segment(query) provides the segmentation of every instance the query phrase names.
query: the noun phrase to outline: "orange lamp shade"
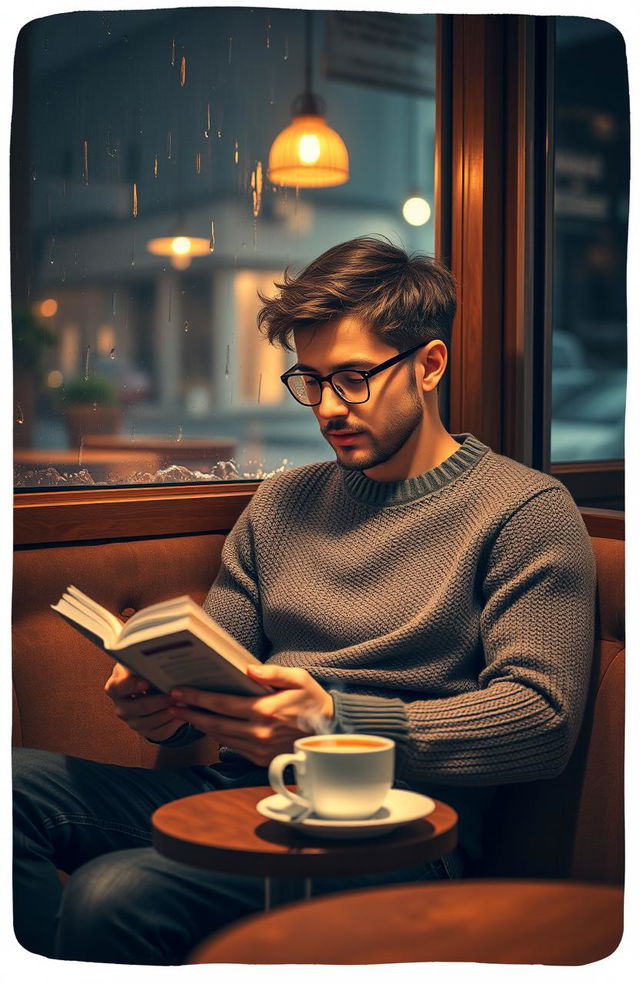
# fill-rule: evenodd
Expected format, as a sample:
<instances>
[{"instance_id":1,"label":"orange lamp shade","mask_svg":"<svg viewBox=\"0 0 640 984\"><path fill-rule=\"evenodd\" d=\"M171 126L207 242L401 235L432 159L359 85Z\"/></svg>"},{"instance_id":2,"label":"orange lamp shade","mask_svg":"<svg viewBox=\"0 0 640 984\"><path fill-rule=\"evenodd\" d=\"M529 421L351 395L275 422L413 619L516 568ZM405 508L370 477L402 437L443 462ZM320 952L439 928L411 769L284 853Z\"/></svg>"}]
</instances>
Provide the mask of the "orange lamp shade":
<instances>
[{"instance_id":1,"label":"orange lamp shade","mask_svg":"<svg viewBox=\"0 0 640 984\"><path fill-rule=\"evenodd\" d=\"M278 135L272 144L269 155L267 178L273 185L294 187L322 187L343 184L349 179L349 156L345 143L337 132L329 127L321 115L300 115L294 117L291 124Z\"/></svg>"}]
</instances>

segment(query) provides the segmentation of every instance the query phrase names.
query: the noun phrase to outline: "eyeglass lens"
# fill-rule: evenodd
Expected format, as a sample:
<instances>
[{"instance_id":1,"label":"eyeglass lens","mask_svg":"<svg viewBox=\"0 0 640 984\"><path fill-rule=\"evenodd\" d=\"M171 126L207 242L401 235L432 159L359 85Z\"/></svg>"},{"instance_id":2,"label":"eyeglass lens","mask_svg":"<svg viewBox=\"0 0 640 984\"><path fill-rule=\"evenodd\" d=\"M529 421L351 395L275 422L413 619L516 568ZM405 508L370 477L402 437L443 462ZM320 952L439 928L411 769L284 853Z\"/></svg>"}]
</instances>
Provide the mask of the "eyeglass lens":
<instances>
[{"instance_id":1,"label":"eyeglass lens","mask_svg":"<svg viewBox=\"0 0 640 984\"><path fill-rule=\"evenodd\" d=\"M353 403L364 402L368 399L368 388L366 378L356 372L343 371L336 374L332 377L332 383L339 396L347 402ZM289 386L295 398L305 405L318 405L321 401L321 385L317 378L311 375L297 374L288 377Z\"/></svg>"}]
</instances>

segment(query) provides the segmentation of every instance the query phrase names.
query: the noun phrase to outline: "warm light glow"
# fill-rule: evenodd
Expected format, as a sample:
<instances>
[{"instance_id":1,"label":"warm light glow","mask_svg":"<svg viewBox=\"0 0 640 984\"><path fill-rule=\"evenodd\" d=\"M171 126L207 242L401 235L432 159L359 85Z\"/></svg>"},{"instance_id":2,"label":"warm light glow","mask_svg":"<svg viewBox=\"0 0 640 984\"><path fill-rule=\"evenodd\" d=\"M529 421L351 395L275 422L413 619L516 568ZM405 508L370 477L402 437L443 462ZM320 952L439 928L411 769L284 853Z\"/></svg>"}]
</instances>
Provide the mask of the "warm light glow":
<instances>
[{"instance_id":1,"label":"warm light glow","mask_svg":"<svg viewBox=\"0 0 640 984\"><path fill-rule=\"evenodd\" d=\"M185 236L177 236L172 240L171 247L172 251L177 255L184 255L191 252L191 242L189 238Z\"/></svg>"},{"instance_id":2,"label":"warm light glow","mask_svg":"<svg viewBox=\"0 0 640 984\"><path fill-rule=\"evenodd\" d=\"M155 255L168 256L175 258L189 258L195 256L204 255L211 252L210 240L202 238L180 235L167 237L155 238L147 242L147 250Z\"/></svg>"},{"instance_id":3,"label":"warm light glow","mask_svg":"<svg viewBox=\"0 0 640 984\"><path fill-rule=\"evenodd\" d=\"M60 387L63 383L64 379L62 372L58 370L53 370L48 373L47 379L47 383L48 387L56 389Z\"/></svg>"},{"instance_id":4,"label":"warm light glow","mask_svg":"<svg viewBox=\"0 0 640 984\"><path fill-rule=\"evenodd\" d=\"M414 226L420 226L425 224L429 219L431 215L431 208L428 202L424 198L417 196L407 198L401 211L406 222Z\"/></svg>"},{"instance_id":5,"label":"warm light glow","mask_svg":"<svg viewBox=\"0 0 640 984\"><path fill-rule=\"evenodd\" d=\"M39 310L40 315L44 317L53 317L57 312L58 308L58 304L56 300L52 298L49 298L40 303Z\"/></svg>"},{"instance_id":6,"label":"warm light glow","mask_svg":"<svg viewBox=\"0 0 640 984\"><path fill-rule=\"evenodd\" d=\"M108 355L116 347L116 340L114 326L110 323L103 323L98 327L96 339L96 347L99 354L103 357Z\"/></svg>"},{"instance_id":7,"label":"warm light glow","mask_svg":"<svg viewBox=\"0 0 640 984\"><path fill-rule=\"evenodd\" d=\"M177 254L171 257L171 264L175 269L182 270L187 269L191 264L191 257L188 253L183 255Z\"/></svg>"},{"instance_id":8,"label":"warm light glow","mask_svg":"<svg viewBox=\"0 0 640 984\"><path fill-rule=\"evenodd\" d=\"M345 183L349 177L349 158L346 146L339 134L328 126L322 116L305 115L294 117L293 122L277 136L270 148L267 177L272 184L290 187L322 187Z\"/></svg>"},{"instance_id":9,"label":"warm light glow","mask_svg":"<svg viewBox=\"0 0 640 984\"><path fill-rule=\"evenodd\" d=\"M298 155L300 161L304 164L315 164L319 159L321 151L321 147L320 142L317 136L313 134L303 134L300 138Z\"/></svg>"}]
</instances>

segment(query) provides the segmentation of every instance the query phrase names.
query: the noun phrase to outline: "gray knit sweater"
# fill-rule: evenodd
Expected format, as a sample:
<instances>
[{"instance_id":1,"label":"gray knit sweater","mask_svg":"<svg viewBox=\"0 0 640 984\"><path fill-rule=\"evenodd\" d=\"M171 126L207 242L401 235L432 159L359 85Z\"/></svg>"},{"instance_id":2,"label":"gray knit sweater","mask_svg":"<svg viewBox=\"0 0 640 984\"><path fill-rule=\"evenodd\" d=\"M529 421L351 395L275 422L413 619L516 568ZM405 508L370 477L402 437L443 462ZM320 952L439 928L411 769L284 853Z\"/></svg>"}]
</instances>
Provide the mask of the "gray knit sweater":
<instances>
[{"instance_id":1,"label":"gray knit sweater","mask_svg":"<svg viewBox=\"0 0 640 984\"><path fill-rule=\"evenodd\" d=\"M441 465L417 477L383 483L329 461L302 466L264 480L224 543L220 570L203 607L261 660L307 669L334 697L336 730L368 732L393 737L398 745L398 778L414 788L450 801L464 814L463 839L475 854L477 824L488 786L554 776L565 767L576 738L585 700L593 648L595 568L589 537L575 503L559 480L495 453L471 434L452 435L462 446Z\"/></svg>"}]
</instances>

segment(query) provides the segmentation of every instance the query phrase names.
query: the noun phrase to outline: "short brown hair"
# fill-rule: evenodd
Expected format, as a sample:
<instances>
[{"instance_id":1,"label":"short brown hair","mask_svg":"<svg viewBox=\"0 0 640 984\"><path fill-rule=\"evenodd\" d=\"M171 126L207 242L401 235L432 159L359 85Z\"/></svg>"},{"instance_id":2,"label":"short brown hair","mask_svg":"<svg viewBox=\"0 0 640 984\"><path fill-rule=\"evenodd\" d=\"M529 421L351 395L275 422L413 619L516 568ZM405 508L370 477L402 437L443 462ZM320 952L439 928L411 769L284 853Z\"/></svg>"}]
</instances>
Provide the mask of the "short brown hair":
<instances>
[{"instance_id":1,"label":"short brown hair","mask_svg":"<svg viewBox=\"0 0 640 984\"><path fill-rule=\"evenodd\" d=\"M349 314L359 317L380 339L400 350L438 338L450 346L451 328L456 309L456 288L454 279L446 267L434 258L421 254L408 254L383 237L362 236L332 247L305 267L298 276L292 277L286 268L282 283L276 283L279 293L271 299L259 293L263 305L258 315L258 329L272 342L292 351L291 339L295 330L316 326L325 321Z\"/></svg>"}]
</instances>

